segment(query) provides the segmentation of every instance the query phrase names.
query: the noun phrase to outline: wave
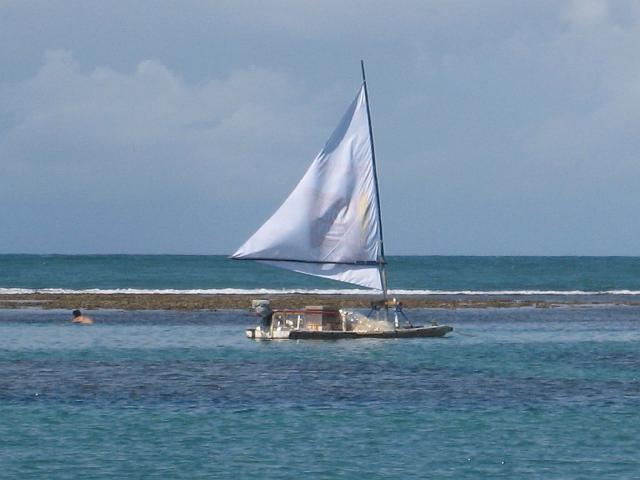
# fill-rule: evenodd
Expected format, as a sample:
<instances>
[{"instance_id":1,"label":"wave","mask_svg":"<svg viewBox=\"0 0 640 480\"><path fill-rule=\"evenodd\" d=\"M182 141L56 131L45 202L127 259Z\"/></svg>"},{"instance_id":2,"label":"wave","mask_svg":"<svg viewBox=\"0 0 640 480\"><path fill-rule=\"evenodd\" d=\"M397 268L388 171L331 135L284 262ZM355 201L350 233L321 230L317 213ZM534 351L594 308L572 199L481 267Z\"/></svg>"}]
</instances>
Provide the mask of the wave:
<instances>
[{"instance_id":1,"label":"wave","mask_svg":"<svg viewBox=\"0 0 640 480\"><path fill-rule=\"evenodd\" d=\"M325 295L373 295L376 291L360 289L242 289L232 288L210 289L139 289L129 288L107 289L75 289L53 288L32 289L26 288L0 288L0 295L49 294L63 295L68 294L86 294L109 295L119 294L154 295L160 294L171 295L264 295L273 294L302 294ZM389 291L389 295L421 295L448 296L586 296L609 295L640 295L640 290L605 290L601 291L563 290L491 290L487 291L465 290L452 290L394 289Z\"/></svg>"}]
</instances>

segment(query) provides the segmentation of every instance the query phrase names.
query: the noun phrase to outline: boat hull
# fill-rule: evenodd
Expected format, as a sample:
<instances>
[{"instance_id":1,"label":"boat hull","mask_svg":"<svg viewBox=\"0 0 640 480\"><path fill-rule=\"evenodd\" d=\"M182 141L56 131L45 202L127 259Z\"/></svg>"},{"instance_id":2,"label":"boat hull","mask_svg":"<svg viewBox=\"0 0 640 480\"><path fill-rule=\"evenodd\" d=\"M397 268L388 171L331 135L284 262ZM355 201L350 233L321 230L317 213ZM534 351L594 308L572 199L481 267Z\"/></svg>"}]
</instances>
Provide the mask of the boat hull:
<instances>
[{"instance_id":1,"label":"boat hull","mask_svg":"<svg viewBox=\"0 0 640 480\"><path fill-rule=\"evenodd\" d=\"M452 331L453 327L442 325L433 326L402 328L394 330L382 331L359 332L351 331L333 331L291 330L287 332L282 331L276 332L271 336L268 332L264 332L259 329L249 329L246 331L247 337L253 339L274 340L279 339L302 340L330 340L347 339L370 338L390 339L395 338L416 338L441 337Z\"/></svg>"},{"instance_id":2,"label":"boat hull","mask_svg":"<svg viewBox=\"0 0 640 480\"><path fill-rule=\"evenodd\" d=\"M338 331L320 331L294 330L290 332L289 339L307 339L311 340L315 339L320 340L369 338L380 338L384 339L399 338L415 338L442 337L454 329L449 326L443 325L441 326L432 326L422 327L404 328L386 331L368 332Z\"/></svg>"}]
</instances>

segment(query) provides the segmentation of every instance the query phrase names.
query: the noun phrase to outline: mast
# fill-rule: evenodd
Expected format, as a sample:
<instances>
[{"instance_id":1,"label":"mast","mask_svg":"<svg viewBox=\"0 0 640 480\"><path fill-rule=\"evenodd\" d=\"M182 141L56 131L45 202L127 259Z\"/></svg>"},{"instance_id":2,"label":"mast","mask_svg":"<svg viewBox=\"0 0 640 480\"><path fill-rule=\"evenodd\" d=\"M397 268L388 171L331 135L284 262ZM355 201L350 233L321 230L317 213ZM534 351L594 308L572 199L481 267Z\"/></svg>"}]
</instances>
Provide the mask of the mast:
<instances>
[{"instance_id":1,"label":"mast","mask_svg":"<svg viewBox=\"0 0 640 480\"><path fill-rule=\"evenodd\" d=\"M380 255L378 260L378 264L383 290L383 298L386 308L387 292L387 283L385 266L383 233L380 200L376 162L372 125L371 118L367 85L365 72L364 61L361 59L361 65L362 77L364 88L368 125L373 168L378 218L380 237Z\"/></svg>"}]
</instances>

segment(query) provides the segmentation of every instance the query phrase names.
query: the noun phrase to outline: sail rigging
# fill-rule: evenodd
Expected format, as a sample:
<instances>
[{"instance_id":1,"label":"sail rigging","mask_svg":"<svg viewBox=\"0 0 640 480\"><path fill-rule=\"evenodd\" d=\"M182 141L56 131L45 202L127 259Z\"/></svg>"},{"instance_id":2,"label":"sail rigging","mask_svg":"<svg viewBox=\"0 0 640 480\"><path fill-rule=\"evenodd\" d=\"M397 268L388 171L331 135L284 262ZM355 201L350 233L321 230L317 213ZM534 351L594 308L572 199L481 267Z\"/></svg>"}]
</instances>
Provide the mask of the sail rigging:
<instances>
[{"instance_id":1,"label":"sail rigging","mask_svg":"<svg viewBox=\"0 0 640 480\"><path fill-rule=\"evenodd\" d=\"M366 87L363 67L363 84L338 125L299 183L280 207L230 258L241 260L253 260L277 267L381 290L386 294L386 281L384 275L384 255L377 178Z\"/></svg>"},{"instance_id":2,"label":"sail rigging","mask_svg":"<svg viewBox=\"0 0 640 480\"><path fill-rule=\"evenodd\" d=\"M377 205L380 241L380 254L379 271L381 282L381 287L385 304L387 299L387 284L386 271L384 257L384 245L382 223L382 212L381 214L379 187L377 172L376 160L372 125L366 76L365 71L364 60L361 60L361 67L363 86L364 91L369 133L369 139L371 150L371 160L373 168L375 190L375 194Z\"/></svg>"}]
</instances>

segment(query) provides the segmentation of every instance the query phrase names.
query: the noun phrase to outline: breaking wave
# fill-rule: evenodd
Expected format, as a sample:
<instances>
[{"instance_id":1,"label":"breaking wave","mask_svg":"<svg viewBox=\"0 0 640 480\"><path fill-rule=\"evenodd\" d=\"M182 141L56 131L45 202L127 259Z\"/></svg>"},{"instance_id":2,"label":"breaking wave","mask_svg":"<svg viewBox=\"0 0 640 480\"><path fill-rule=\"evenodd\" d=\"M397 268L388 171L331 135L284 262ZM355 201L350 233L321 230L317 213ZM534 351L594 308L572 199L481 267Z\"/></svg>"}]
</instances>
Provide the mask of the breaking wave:
<instances>
[{"instance_id":1,"label":"breaking wave","mask_svg":"<svg viewBox=\"0 0 640 480\"><path fill-rule=\"evenodd\" d=\"M31 289L27 288L0 288L0 295L49 294L92 294L105 295L124 294L151 295L155 294L178 295L251 295L284 294L342 295L372 295L377 291L361 289L240 289L236 288L198 289L139 289L129 288L107 289L76 289L54 288ZM457 290L450 291L442 290L410 289L391 289L389 295L417 295L452 296L585 296L608 295L640 295L640 290L608 290L604 291L562 290L501 290L491 291Z\"/></svg>"}]
</instances>

